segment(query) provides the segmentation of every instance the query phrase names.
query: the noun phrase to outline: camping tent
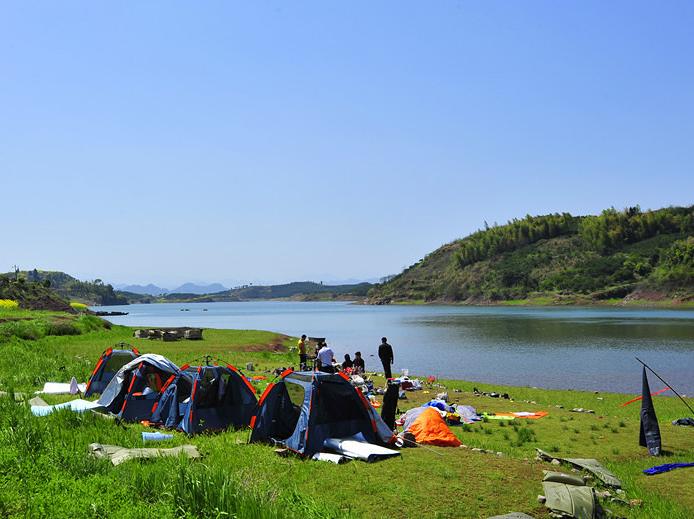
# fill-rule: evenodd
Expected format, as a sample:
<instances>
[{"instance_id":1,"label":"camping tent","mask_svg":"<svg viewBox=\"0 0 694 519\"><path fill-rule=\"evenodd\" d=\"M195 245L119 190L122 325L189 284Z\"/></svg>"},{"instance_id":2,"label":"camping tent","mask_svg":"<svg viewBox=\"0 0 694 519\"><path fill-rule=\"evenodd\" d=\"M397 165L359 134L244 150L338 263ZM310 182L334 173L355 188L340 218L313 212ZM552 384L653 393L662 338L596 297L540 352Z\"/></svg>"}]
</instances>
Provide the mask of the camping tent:
<instances>
[{"instance_id":1,"label":"camping tent","mask_svg":"<svg viewBox=\"0 0 694 519\"><path fill-rule=\"evenodd\" d=\"M138 421L150 418L153 404L159 397L159 393L163 385L170 376L178 373L178 367L163 356L155 354L145 354L124 365L111 380L103 392L98 402L110 412L127 421Z\"/></svg>"},{"instance_id":2,"label":"camping tent","mask_svg":"<svg viewBox=\"0 0 694 519\"><path fill-rule=\"evenodd\" d=\"M129 349L119 349L108 348L102 354L97 362L88 382L83 396L88 397L94 394L99 394L103 391L119 369L124 365L141 355L136 348Z\"/></svg>"},{"instance_id":3,"label":"camping tent","mask_svg":"<svg viewBox=\"0 0 694 519\"><path fill-rule=\"evenodd\" d=\"M159 400L153 404L151 421L180 430L189 434L193 434L206 430L222 430L229 427L240 428L248 425L256 410L257 398L253 387L237 368L231 365L190 367L185 365L176 374L171 376L161 390Z\"/></svg>"},{"instance_id":4,"label":"camping tent","mask_svg":"<svg viewBox=\"0 0 694 519\"><path fill-rule=\"evenodd\" d=\"M360 433L367 442L378 444L392 443L395 438L393 434L359 390L351 385L349 378L342 374L331 374L319 372L295 372L287 369L277 380L269 385L258 402L258 409L251 421L252 432L250 442L262 441L279 444L303 456L310 456L322 450L326 439L351 437Z\"/></svg>"},{"instance_id":5,"label":"camping tent","mask_svg":"<svg viewBox=\"0 0 694 519\"><path fill-rule=\"evenodd\" d=\"M438 411L434 408L430 407L419 407L409 410L405 415L405 422L403 428L405 432L411 433L414 437L417 443L441 446L448 446L457 447L462 444L459 439L453 434Z\"/></svg>"}]
</instances>

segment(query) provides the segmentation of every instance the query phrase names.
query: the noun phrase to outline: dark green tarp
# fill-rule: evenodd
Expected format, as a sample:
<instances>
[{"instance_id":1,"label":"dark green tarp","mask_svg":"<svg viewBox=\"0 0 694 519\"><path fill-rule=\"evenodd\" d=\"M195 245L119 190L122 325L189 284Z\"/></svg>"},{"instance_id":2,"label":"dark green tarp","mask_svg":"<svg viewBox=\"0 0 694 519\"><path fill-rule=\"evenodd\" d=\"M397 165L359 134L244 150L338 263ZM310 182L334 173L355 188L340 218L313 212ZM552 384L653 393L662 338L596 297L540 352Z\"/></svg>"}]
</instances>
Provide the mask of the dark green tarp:
<instances>
[{"instance_id":1,"label":"dark green tarp","mask_svg":"<svg viewBox=\"0 0 694 519\"><path fill-rule=\"evenodd\" d=\"M551 461L553 459L557 459L571 464L578 468L586 470L592 473L607 485L617 488L621 488L621 481L611 472L603 466L595 459L571 458L562 458L553 456L546 452L540 449L536 449L540 458L547 461Z\"/></svg>"}]
</instances>

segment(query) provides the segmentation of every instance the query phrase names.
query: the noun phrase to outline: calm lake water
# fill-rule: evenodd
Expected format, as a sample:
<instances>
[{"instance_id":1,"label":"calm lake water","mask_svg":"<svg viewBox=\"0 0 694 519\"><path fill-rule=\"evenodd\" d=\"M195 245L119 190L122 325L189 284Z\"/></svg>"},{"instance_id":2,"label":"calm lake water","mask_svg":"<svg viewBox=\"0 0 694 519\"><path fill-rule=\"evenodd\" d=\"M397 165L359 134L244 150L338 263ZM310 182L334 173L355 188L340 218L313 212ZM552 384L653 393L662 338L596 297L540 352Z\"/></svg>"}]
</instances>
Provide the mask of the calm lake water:
<instances>
[{"instance_id":1,"label":"calm lake water","mask_svg":"<svg viewBox=\"0 0 694 519\"><path fill-rule=\"evenodd\" d=\"M129 315L109 318L113 323L134 326L186 326L211 328L271 330L291 335L325 336L339 359L346 353L362 352L368 369L382 369L376 353L381 336L387 336L395 351L395 373L404 368L418 374L502 384L640 393L641 372L635 356L644 360L682 393L694 395L694 311L599 308L534 308L423 306L367 306L336 302L263 302L131 305L126 307L102 307L98 309L128 311ZM651 389L660 389L664 385L651 376Z\"/></svg>"}]
</instances>

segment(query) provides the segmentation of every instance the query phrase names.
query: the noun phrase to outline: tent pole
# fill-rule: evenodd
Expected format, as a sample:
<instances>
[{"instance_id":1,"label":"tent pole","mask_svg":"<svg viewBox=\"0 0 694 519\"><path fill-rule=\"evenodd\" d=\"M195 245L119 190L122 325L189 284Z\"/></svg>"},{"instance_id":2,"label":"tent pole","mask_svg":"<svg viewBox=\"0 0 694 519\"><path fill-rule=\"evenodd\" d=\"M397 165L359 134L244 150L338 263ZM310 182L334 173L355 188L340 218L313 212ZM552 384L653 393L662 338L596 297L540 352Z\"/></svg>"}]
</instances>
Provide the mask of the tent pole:
<instances>
[{"instance_id":1,"label":"tent pole","mask_svg":"<svg viewBox=\"0 0 694 519\"><path fill-rule=\"evenodd\" d=\"M690 411L694 416L694 410L674 388L661 377L651 368L644 362L637 357L634 358L639 362L672 390L679 398Z\"/></svg>"}]
</instances>

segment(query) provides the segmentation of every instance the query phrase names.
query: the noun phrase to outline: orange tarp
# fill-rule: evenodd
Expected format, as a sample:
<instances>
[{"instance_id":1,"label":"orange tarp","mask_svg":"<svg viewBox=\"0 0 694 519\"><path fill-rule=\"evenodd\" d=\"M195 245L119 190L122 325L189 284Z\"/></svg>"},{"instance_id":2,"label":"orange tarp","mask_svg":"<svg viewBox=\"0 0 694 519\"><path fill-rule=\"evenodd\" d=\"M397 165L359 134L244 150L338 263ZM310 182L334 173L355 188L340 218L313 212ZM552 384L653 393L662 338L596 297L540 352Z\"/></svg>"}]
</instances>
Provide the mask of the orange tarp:
<instances>
[{"instance_id":1,"label":"orange tarp","mask_svg":"<svg viewBox=\"0 0 694 519\"><path fill-rule=\"evenodd\" d=\"M409 432L413 434L417 443L441 446L446 446L457 447L461 445L460 441L451 431L437 410L433 408L428 408L418 416L409 427Z\"/></svg>"}]
</instances>

